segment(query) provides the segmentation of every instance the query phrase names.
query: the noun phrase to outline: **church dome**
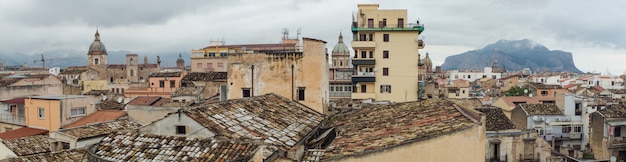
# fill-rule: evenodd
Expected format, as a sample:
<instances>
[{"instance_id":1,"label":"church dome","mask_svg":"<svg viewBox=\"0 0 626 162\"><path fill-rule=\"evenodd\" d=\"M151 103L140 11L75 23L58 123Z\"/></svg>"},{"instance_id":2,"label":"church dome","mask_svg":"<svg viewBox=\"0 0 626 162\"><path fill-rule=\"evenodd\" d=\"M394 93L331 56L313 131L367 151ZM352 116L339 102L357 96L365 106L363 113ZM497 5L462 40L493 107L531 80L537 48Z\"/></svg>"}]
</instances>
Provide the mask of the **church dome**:
<instances>
[{"instance_id":1,"label":"church dome","mask_svg":"<svg viewBox=\"0 0 626 162\"><path fill-rule=\"evenodd\" d=\"M179 53L179 56L177 60L177 64L179 62L184 62L184 60L182 56L182 53Z\"/></svg>"},{"instance_id":2,"label":"church dome","mask_svg":"<svg viewBox=\"0 0 626 162\"><path fill-rule=\"evenodd\" d=\"M423 60L423 64L428 65L432 65L432 61L429 57L429 55L427 52L426 55L424 59Z\"/></svg>"},{"instance_id":3,"label":"church dome","mask_svg":"<svg viewBox=\"0 0 626 162\"><path fill-rule=\"evenodd\" d=\"M95 34L95 38L94 42L90 45L89 49L89 53L102 53L106 54L106 49L104 45L100 40L100 36L98 31L97 30Z\"/></svg>"},{"instance_id":4,"label":"church dome","mask_svg":"<svg viewBox=\"0 0 626 162\"><path fill-rule=\"evenodd\" d=\"M332 51L334 53L345 53L346 55L349 54L349 50L350 51L346 45L345 45L343 41L343 37L341 33L340 33L339 37L339 41L338 42L334 47Z\"/></svg>"}]
</instances>

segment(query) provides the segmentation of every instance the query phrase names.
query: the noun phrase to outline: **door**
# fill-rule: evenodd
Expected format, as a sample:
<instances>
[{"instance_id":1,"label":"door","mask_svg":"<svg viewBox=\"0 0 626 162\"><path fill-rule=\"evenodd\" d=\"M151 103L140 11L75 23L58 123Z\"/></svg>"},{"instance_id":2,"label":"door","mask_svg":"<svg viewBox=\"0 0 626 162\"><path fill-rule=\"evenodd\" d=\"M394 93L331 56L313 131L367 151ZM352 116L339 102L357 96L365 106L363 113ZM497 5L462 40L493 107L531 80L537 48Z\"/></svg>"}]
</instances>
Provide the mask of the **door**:
<instances>
[{"instance_id":1,"label":"door","mask_svg":"<svg viewBox=\"0 0 626 162\"><path fill-rule=\"evenodd\" d=\"M368 19L368 28L373 28L374 26L374 20L372 19Z\"/></svg>"}]
</instances>

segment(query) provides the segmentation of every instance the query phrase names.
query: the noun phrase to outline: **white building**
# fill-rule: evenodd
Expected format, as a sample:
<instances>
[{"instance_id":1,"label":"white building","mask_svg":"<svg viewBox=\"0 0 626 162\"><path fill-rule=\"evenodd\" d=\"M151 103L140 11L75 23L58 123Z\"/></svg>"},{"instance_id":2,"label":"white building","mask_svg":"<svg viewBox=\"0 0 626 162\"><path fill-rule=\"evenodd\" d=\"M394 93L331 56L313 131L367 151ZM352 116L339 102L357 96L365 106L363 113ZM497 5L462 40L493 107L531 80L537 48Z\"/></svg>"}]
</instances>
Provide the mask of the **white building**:
<instances>
[{"instance_id":1,"label":"white building","mask_svg":"<svg viewBox=\"0 0 626 162\"><path fill-rule=\"evenodd\" d=\"M475 80L483 78L487 78L498 79L502 77L502 73L498 73L494 72L493 71L491 67L485 67L483 71L466 71L452 70L448 72L448 77L450 82L459 79L469 80L471 82L475 81Z\"/></svg>"}]
</instances>

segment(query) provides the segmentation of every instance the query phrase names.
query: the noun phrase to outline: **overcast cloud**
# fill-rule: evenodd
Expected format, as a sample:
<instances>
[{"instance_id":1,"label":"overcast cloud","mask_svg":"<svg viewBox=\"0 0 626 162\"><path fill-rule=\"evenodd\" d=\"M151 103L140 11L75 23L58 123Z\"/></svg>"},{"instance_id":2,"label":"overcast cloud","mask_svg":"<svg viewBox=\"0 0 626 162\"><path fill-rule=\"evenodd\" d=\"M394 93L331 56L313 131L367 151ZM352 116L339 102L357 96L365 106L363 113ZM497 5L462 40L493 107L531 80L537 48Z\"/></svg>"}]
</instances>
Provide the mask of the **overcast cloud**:
<instances>
[{"instance_id":1,"label":"overcast cloud","mask_svg":"<svg viewBox=\"0 0 626 162\"><path fill-rule=\"evenodd\" d=\"M626 15L626 2L602 0L596 1L573 0L567 1L545 0L492 0L474 1L440 0L435 1L423 0L346 1L342 0L267 0L263 1L251 0L147 0L129 1L123 0L93 1L2 0L0 6L0 53L23 53L32 55L48 51L63 50L81 51L73 55L85 55L97 26L108 51L131 51L140 55L189 54L191 50L207 46L211 40L224 40L228 44L257 43L275 43L280 40L282 28L289 28L291 36L295 37L297 29L301 27L303 36L321 39L328 42L327 47L332 48L337 41L338 32L343 32L346 40L351 39L350 26L352 12L356 11L358 3L379 3L381 9L407 9L409 21L419 20L427 27L421 36L426 42L426 47L421 53L428 51L436 65L442 64L446 56L452 55L479 48L502 39L530 39L551 49L573 52L575 64L583 71L610 72L615 75L626 72L626 66L623 62L626 58L626 22L622 20Z\"/></svg>"}]
</instances>

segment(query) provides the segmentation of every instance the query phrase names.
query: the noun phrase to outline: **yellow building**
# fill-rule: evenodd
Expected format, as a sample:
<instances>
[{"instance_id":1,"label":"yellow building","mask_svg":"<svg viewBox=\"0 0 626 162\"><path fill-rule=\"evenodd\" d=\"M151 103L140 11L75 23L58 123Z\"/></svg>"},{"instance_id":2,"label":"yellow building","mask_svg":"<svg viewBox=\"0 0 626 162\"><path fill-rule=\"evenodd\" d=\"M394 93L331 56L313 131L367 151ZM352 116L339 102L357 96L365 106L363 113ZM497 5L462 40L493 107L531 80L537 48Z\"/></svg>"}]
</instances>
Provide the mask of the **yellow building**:
<instances>
[{"instance_id":1,"label":"yellow building","mask_svg":"<svg viewBox=\"0 0 626 162\"><path fill-rule=\"evenodd\" d=\"M223 42L217 41L213 41L210 46L200 49L191 51L191 72L227 72L228 61L227 57L229 52L232 53L236 49L241 48L238 46L225 46Z\"/></svg>"},{"instance_id":2,"label":"yellow building","mask_svg":"<svg viewBox=\"0 0 626 162\"><path fill-rule=\"evenodd\" d=\"M95 103L94 105L95 98L91 96L67 95L47 95L43 96L33 96L25 99L25 112L26 126L34 128L44 129L51 131L55 131L65 125L75 121L91 113L95 112Z\"/></svg>"},{"instance_id":3,"label":"yellow building","mask_svg":"<svg viewBox=\"0 0 626 162\"><path fill-rule=\"evenodd\" d=\"M108 90L108 82L105 80L86 80L85 82L84 80L82 86L83 84L82 90L83 94L85 94L90 91L93 90Z\"/></svg>"},{"instance_id":4,"label":"yellow building","mask_svg":"<svg viewBox=\"0 0 626 162\"><path fill-rule=\"evenodd\" d=\"M356 53L352 61L356 74L352 76L352 81L356 84L352 99L365 99L369 98L380 101L393 101L397 102L414 101L418 100L418 72L419 56L418 49L422 49L425 43L417 38L424 28L419 22L411 23L407 20L407 10L378 10L379 4L359 4L357 13L353 17L352 29L353 35L352 47Z\"/></svg>"}]
</instances>

